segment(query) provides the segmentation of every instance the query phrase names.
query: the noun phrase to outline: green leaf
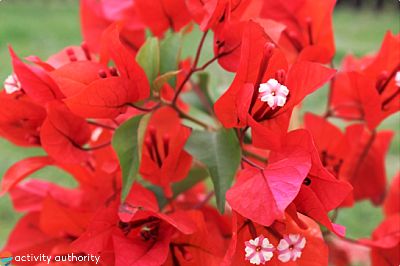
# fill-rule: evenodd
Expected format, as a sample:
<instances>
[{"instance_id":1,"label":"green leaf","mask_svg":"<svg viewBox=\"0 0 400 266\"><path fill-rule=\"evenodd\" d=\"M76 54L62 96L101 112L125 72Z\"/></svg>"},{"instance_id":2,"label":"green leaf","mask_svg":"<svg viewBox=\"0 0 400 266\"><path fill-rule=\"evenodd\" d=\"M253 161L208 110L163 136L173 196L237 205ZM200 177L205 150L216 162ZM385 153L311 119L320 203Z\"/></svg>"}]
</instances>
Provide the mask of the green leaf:
<instances>
[{"instance_id":1,"label":"green leaf","mask_svg":"<svg viewBox=\"0 0 400 266\"><path fill-rule=\"evenodd\" d=\"M165 73L159 76L155 79L153 83L154 89L155 91L159 92L164 84L167 82L168 82L175 78L176 76L180 71L172 71Z\"/></svg>"},{"instance_id":2,"label":"green leaf","mask_svg":"<svg viewBox=\"0 0 400 266\"><path fill-rule=\"evenodd\" d=\"M187 177L184 179L178 182L172 184L173 195L173 199L174 198L178 197L181 193L183 193L191 188L196 184L202 181L208 177L209 177L209 174L207 170L203 168L196 167L191 169ZM150 184L149 183L146 187L155 193L160 208L161 210L164 206L168 204L168 202L165 196L162 188L158 186Z\"/></svg>"},{"instance_id":3,"label":"green leaf","mask_svg":"<svg viewBox=\"0 0 400 266\"><path fill-rule=\"evenodd\" d=\"M159 40L155 37L150 37L146 41L139 50L136 56L137 61L144 70L151 85L158 75L160 71L160 47Z\"/></svg>"},{"instance_id":4,"label":"green leaf","mask_svg":"<svg viewBox=\"0 0 400 266\"><path fill-rule=\"evenodd\" d=\"M196 184L210 176L209 175L209 174L205 168L201 168L197 167L191 169L187 177L181 181L177 182L172 185L172 189L174 194L174 198L175 198L182 193L190 189Z\"/></svg>"},{"instance_id":5,"label":"green leaf","mask_svg":"<svg viewBox=\"0 0 400 266\"><path fill-rule=\"evenodd\" d=\"M182 33L172 33L166 37L161 41L160 46L160 73L162 74L173 71L178 70L178 67L182 46L183 37L182 39ZM174 77L168 81L171 86L175 88L176 78Z\"/></svg>"},{"instance_id":6,"label":"green leaf","mask_svg":"<svg viewBox=\"0 0 400 266\"><path fill-rule=\"evenodd\" d=\"M141 149L143 141L145 129L149 119L148 115L142 115L131 118L118 127L115 132L112 141L112 145L118 156L120 164L122 171L122 199L124 200L130 189L132 184L136 178L138 173L141 157Z\"/></svg>"},{"instance_id":7,"label":"green leaf","mask_svg":"<svg viewBox=\"0 0 400 266\"><path fill-rule=\"evenodd\" d=\"M201 72L197 74L198 79L198 83L199 87L205 96L206 99L210 106L213 106L213 102L210 96L209 89L210 77L209 73L205 72Z\"/></svg>"},{"instance_id":8,"label":"green leaf","mask_svg":"<svg viewBox=\"0 0 400 266\"><path fill-rule=\"evenodd\" d=\"M185 146L185 150L197 159L206 165L210 174L214 187L218 207L221 213L224 211L225 203L225 194L231 185L241 160L241 149L236 135L233 129L221 129L216 132L210 132L195 130L192 133Z\"/></svg>"}]
</instances>

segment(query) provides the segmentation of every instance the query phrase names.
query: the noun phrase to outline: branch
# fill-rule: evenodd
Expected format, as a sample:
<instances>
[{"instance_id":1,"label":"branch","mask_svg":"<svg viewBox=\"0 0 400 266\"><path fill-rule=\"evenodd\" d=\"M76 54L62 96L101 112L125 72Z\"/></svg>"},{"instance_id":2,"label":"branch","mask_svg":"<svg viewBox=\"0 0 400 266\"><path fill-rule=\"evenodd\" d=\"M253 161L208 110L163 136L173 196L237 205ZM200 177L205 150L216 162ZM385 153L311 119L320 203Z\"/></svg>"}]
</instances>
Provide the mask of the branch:
<instances>
[{"instance_id":1,"label":"branch","mask_svg":"<svg viewBox=\"0 0 400 266\"><path fill-rule=\"evenodd\" d=\"M159 108L161 104L160 102L158 103L154 106L150 108L146 108L144 107L138 106L132 103L127 103L126 105L130 107L134 108L140 111L146 112L150 112L155 110Z\"/></svg>"},{"instance_id":2,"label":"branch","mask_svg":"<svg viewBox=\"0 0 400 266\"><path fill-rule=\"evenodd\" d=\"M176 106L172 104L169 105L173 108L173 109L177 111L180 117L188 120L208 130L215 130L212 126L207 124L196 118L188 114L187 114L181 110Z\"/></svg>"},{"instance_id":3,"label":"branch","mask_svg":"<svg viewBox=\"0 0 400 266\"><path fill-rule=\"evenodd\" d=\"M176 92L172 101L172 105L175 105L180 93L181 93L185 85L192 75L192 74L196 72L197 65L201 54L202 48L204 44L208 31L208 30L204 32L199 44L196 54L194 62L189 72L186 76L185 78L176 91Z\"/></svg>"},{"instance_id":4,"label":"branch","mask_svg":"<svg viewBox=\"0 0 400 266\"><path fill-rule=\"evenodd\" d=\"M244 156L242 156L242 161L243 161L256 168L260 170L264 170L264 167L261 166L256 163L253 162L246 157Z\"/></svg>"}]
</instances>

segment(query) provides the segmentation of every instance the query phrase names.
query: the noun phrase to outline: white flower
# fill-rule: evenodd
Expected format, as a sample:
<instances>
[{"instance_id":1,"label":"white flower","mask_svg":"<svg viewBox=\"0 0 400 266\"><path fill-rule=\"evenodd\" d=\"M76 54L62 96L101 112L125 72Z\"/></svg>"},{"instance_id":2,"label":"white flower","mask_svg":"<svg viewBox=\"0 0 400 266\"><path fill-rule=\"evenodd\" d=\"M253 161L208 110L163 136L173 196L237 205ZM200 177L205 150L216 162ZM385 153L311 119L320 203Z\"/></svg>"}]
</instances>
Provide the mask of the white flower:
<instances>
[{"instance_id":1,"label":"white flower","mask_svg":"<svg viewBox=\"0 0 400 266\"><path fill-rule=\"evenodd\" d=\"M245 259L250 261L250 263L258 265L263 264L271 259L273 255L274 248L272 244L270 244L269 240L262 235L258 237L245 242L245 253L246 251Z\"/></svg>"},{"instance_id":2,"label":"white flower","mask_svg":"<svg viewBox=\"0 0 400 266\"><path fill-rule=\"evenodd\" d=\"M4 88L7 94L11 94L17 91L21 90L21 85L16 75L14 74L12 74L8 76L4 82Z\"/></svg>"},{"instance_id":3,"label":"white flower","mask_svg":"<svg viewBox=\"0 0 400 266\"><path fill-rule=\"evenodd\" d=\"M287 262L291 260L294 261L301 257L302 251L306 245L306 241L305 237L298 234L288 234L290 235L285 235L283 239L281 239L277 248L279 253L278 258L279 260L283 262Z\"/></svg>"},{"instance_id":4,"label":"white flower","mask_svg":"<svg viewBox=\"0 0 400 266\"><path fill-rule=\"evenodd\" d=\"M397 87L400 87L400 71L397 71L395 77L395 83Z\"/></svg>"},{"instance_id":5,"label":"white flower","mask_svg":"<svg viewBox=\"0 0 400 266\"><path fill-rule=\"evenodd\" d=\"M289 91L287 87L283 85L282 85L275 79L270 79L265 83L260 84L259 90L260 96L261 101L266 102L271 109L275 109L277 106L282 107L285 105Z\"/></svg>"}]
</instances>

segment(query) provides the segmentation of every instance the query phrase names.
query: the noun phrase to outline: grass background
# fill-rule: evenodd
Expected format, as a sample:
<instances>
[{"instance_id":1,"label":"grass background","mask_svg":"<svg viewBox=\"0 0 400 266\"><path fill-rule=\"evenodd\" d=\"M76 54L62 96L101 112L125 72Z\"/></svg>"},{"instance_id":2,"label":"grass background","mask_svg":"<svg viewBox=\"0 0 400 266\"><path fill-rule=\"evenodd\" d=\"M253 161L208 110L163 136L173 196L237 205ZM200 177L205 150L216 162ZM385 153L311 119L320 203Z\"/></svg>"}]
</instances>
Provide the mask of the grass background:
<instances>
[{"instance_id":1,"label":"grass background","mask_svg":"<svg viewBox=\"0 0 400 266\"><path fill-rule=\"evenodd\" d=\"M11 67L6 44L11 44L17 53L22 56L37 55L44 59L68 45L81 43L78 1L72 0L2 0L0 4L0 80L4 80L11 72ZM334 13L334 25L337 49L337 55L335 59L335 66L338 66L344 55L350 53L360 56L378 50L384 34L388 30L398 33L400 25L397 8L388 6L383 11L375 12L371 7L365 6L362 10L357 10L347 7L337 8ZM367 237L382 219L381 210L372 206L367 200L356 205L354 209L340 211L337 222L347 226L348 237ZM7 168L20 159L34 155L44 153L39 149L29 149L17 147L0 138L0 178L4 174ZM396 114L384 122L380 129L391 129L396 131L396 136L392 144L386 160L386 166L389 179L399 170L399 150L400 144L399 135L400 115ZM13 211L8 196L0 197L0 247L4 244L10 231L20 216ZM325 107L327 91L325 87L307 98L302 112L309 111L321 114ZM34 177L50 179L54 182L73 187L74 183L65 173L50 168L35 174ZM197 47L200 33L196 31L186 37L183 55L194 55L193 47ZM219 83L219 88L227 88L232 77L231 75L216 75L220 70L216 64L209 69L219 80L213 80L212 84ZM202 59L210 58L212 52L210 35Z\"/></svg>"}]
</instances>

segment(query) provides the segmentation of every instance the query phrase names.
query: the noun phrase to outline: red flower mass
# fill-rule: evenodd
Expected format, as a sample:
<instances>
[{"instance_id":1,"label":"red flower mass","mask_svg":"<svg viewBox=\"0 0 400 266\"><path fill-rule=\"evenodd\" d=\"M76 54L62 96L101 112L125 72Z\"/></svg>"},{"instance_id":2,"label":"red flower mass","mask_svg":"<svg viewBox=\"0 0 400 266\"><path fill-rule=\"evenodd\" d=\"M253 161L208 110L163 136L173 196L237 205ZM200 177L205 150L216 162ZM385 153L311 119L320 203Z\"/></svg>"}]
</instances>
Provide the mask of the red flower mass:
<instances>
[{"instance_id":1,"label":"red flower mass","mask_svg":"<svg viewBox=\"0 0 400 266\"><path fill-rule=\"evenodd\" d=\"M298 0L294 1L174 0L100 1L82 0L80 5L83 42L80 46L70 46L44 60L36 56L22 57L9 47L13 70L0 93L0 136L18 146L43 148L46 155L25 158L11 166L2 178L1 194L9 194L15 210L24 214L10 234L4 250L15 256L30 254L64 255L71 253L99 255L101 265L131 266L188 265L328 265L328 259L334 265L349 265L353 247L361 246L369 250L372 266L399 265L400 234L399 173L388 187L384 161L394 132L377 128L383 121L400 109L400 36L388 32L378 53L358 59L348 55L338 72L331 63L336 52L331 20L335 1ZM384 210L384 219L368 239L346 239L345 225L335 224L337 213L363 200L369 200ZM321 88L328 83L329 97L325 114L306 113L303 118L298 115L304 98ZM213 63L219 65L222 71L234 72L234 79L221 95L215 96L208 84L207 67ZM78 184L73 188L65 188L55 182L27 178L49 165L69 174ZM203 32L196 53L186 58L181 56L182 38L193 31ZM201 65L202 50L207 44L207 34L213 34L213 57ZM43 265L32 261L21 265ZM79 265L96 265L93 261ZM348 242L348 249L339 245Z\"/></svg>"}]
</instances>

